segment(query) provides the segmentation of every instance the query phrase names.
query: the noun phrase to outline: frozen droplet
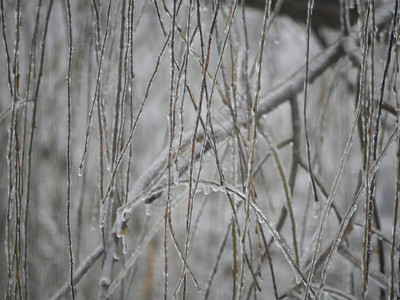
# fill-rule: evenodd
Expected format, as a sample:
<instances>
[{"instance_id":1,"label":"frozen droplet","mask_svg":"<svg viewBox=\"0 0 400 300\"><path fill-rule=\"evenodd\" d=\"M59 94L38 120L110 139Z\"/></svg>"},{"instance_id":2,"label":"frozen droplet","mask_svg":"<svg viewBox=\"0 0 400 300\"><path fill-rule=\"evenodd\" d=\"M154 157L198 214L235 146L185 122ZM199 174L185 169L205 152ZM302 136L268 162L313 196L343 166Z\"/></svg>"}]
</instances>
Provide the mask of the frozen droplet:
<instances>
[{"instance_id":1,"label":"frozen droplet","mask_svg":"<svg viewBox=\"0 0 400 300\"><path fill-rule=\"evenodd\" d=\"M116 213L116 221L115 219L116 231L117 237L121 238L123 236L128 234L129 232L129 230L126 223L128 218L129 213L131 212L131 208L124 208L122 209L118 209Z\"/></svg>"},{"instance_id":2,"label":"frozen droplet","mask_svg":"<svg viewBox=\"0 0 400 300\"><path fill-rule=\"evenodd\" d=\"M239 197L239 194L238 196L235 192L233 195L234 197L235 205L236 205L240 202L243 200Z\"/></svg>"},{"instance_id":3,"label":"frozen droplet","mask_svg":"<svg viewBox=\"0 0 400 300\"><path fill-rule=\"evenodd\" d=\"M316 218L318 217L320 209L320 202L318 201L314 201L313 204L313 217Z\"/></svg>"},{"instance_id":4,"label":"frozen droplet","mask_svg":"<svg viewBox=\"0 0 400 300\"><path fill-rule=\"evenodd\" d=\"M176 185L179 184L180 180L179 175L179 171L175 171L173 175L172 174L173 178L173 182L175 186Z\"/></svg>"},{"instance_id":5,"label":"frozen droplet","mask_svg":"<svg viewBox=\"0 0 400 300\"><path fill-rule=\"evenodd\" d=\"M102 201L100 201L100 205L99 218L99 226L100 228L104 228L105 220L106 207L106 203Z\"/></svg>"},{"instance_id":6,"label":"frozen droplet","mask_svg":"<svg viewBox=\"0 0 400 300\"><path fill-rule=\"evenodd\" d=\"M296 284L300 284L302 281L302 280L301 276L299 272L294 272L295 276L295 280Z\"/></svg>"},{"instance_id":7,"label":"frozen droplet","mask_svg":"<svg viewBox=\"0 0 400 300\"><path fill-rule=\"evenodd\" d=\"M208 185L204 185L203 187L203 191L204 195L208 196L206 195L208 195L210 190L209 191L209 186Z\"/></svg>"},{"instance_id":8,"label":"frozen droplet","mask_svg":"<svg viewBox=\"0 0 400 300\"><path fill-rule=\"evenodd\" d=\"M122 235L122 230L124 219L123 215L123 211L121 210L117 210L116 217L116 229L117 237L119 237L119 239Z\"/></svg>"},{"instance_id":9,"label":"frozen droplet","mask_svg":"<svg viewBox=\"0 0 400 300\"><path fill-rule=\"evenodd\" d=\"M211 188L213 192L217 193L218 192L222 192L222 191L221 187L216 185L212 185Z\"/></svg>"},{"instance_id":10,"label":"frozen droplet","mask_svg":"<svg viewBox=\"0 0 400 300\"><path fill-rule=\"evenodd\" d=\"M80 176L80 178L83 174L83 163L81 163L78 168L78 176Z\"/></svg>"},{"instance_id":11,"label":"frozen droplet","mask_svg":"<svg viewBox=\"0 0 400 300\"><path fill-rule=\"evenodd\" d=\"M186 182L184 185L186 190L189 190L189 184Z\"/></svg>"}]
</instances>

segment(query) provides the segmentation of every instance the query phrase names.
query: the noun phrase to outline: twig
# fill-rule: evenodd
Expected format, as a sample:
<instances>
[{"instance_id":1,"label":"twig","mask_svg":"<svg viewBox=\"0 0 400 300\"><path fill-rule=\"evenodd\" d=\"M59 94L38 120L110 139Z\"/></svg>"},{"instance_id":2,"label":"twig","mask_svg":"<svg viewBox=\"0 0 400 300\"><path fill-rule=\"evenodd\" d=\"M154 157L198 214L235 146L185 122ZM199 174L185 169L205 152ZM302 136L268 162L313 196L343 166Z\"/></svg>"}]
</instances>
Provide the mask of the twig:
<instances>
[{"instance_id":1,"label":"twig","mask_svg":"<svg viewBox=\"0 0 400 300\"><path fill-rule=\"evenodd\" d=\"M67 169L67 219L66 221L68 237L69 252L70 268L70 284L72 299L74 300L75 296L73 276L73 267L74 263L72 246L71 229L71 168L71 77L72 55L73 50L72 37L72 22L70 1L67 0L68 29L68 38L69 44L68 59L67 82L67 147L66 151Z\"/></svg>"},{"instance_id":2,"label":"twig","mask_svg":"<svg viewBox=\"0 0 400 300\"><path fill-rule=\"evenodd\" d=\"M73 276L73 281L75 285L77 285L83 277L89 270L103 253L104 248L103 250L102 244L96 248L76 270ZM67 294L70 289L70 282L67 281L50 299L55 300L62 299Z\"/></svg>"}]
</instances>

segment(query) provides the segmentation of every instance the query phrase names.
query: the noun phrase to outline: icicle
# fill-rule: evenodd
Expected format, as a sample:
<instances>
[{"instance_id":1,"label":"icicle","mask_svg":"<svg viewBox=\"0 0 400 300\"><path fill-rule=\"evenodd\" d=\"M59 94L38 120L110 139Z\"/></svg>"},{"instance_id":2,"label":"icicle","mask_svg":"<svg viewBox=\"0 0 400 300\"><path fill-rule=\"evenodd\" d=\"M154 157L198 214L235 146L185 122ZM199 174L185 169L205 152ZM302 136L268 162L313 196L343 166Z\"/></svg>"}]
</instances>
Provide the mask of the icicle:
<instances>
[{"instance_id":1,"label":"icicle","mask_svg":"<svg viewBox=\"0 0 400 300\"><path fill-rule=\"evenodd\" d=\"M210 191L209 188L208 184L204 184L206 185L203 185L203 191L204 195L208 196Z\"/></svg>"},{"instance_id":2,"label":"icicle","mask_svg":"<svg viewBox=\"0 0 400 300\"><path fill-rule=\"evenodd\" d=\"M180 181L179 171L177 170L175 170L172 176L172 180L174 185L178 185Z\"/></svg>"},{"instance_id":3,"label":"icicle","mask_svg":"<svg viewBox=\"0 0 400 300\"><path fill-rule=\"evenodd\" d=\"M125 208L123 209L121 209L117 210L116 214L116 218L115 222L117 238L118 237L120 238L125 235L129 232L127 229L126 225L127 217L129 214L131 210L132 209Z\"/></svg>"},{"instance_id":4,"label":"icicle","mask_svg":"<svg viewBox=\"0 0 400 300\"><path fill-rule=\"evenodd\" d=\"M145 206L146 212L146 216L151 216L152 212L152 205L150 204L146 204Z\"/></svg>"},{"instance_id":5,"label":"icicle","mask_svg":"<svg viewBox=\"0 0 400 300\"><path fill-rule=\"evenodd\" d=\"M122 254L125 255L127 254L127 245L126 236L124 235L123 234L121 239L122 243Z\"/></svg>"},{"instance_id":6,"label":"icicle","mask_svg":"<svg viewBox=\"0 0 400 300\"><path fill-rule=\"evenodd\" d=\"M104 228L105 220L106 208L106 204L107 206L106 202L102 203L104 202L100 201L100 205L99 220L99 226L101 229Z\"/></svg>"},{"instance_id":7,"label":"icicle","mask_svg":"<svg viewBox=\"0 0 400 300\"><path fill-rule=\"evenodd\" d=\"M316 218L318 217L320 209L320 201L313 201L313 217Z\"/></svg>"},{"instance_id":8,"label":"icicle","mask_svg":"<svg viewBox=\"0 0 400 300\"><path fill-rule=\"evenodd\" d=\"M211 188L213 192L218 193L218 192L225 193L224 189L222 187L215 185L211 185Z\"/></svg>"},{"instance_id":9,"label":"icicle","mask_svg":"<svg viewBox=\"0 0 400 300\"><path fill-rule=\"evenodd\" d=\"M84 163L83 162L79 165L78 170L78 175L80 178L83 174Z\"/></svg>"},{"instance_id":10,"label":"icicle","mask_svg":"<svg viewBox=\"0 0 400 300\"><path fill-rule=\"evenodd\" d=\"M278 34L276 34L274 38L274 44L276 45L280 45L280 38Z\"/></svg>"}]
</instances>

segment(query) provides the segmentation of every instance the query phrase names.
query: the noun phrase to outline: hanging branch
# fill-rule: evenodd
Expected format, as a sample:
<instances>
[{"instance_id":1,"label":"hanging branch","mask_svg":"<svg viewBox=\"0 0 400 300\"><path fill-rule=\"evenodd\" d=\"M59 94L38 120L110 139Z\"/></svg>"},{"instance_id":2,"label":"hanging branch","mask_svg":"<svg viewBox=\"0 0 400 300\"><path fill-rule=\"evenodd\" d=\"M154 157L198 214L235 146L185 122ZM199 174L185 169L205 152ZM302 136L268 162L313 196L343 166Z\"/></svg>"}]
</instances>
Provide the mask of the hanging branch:
<instances>
[{"instance_id":1,"label":"hanging branch","mask_svg":"<svg viewBox=\"0 0 400 300\"><path fill-rule=\"evenodd\" d=\"M174 99L174 93L175 61L175 54L174 50L176 14L177 14L176 7L176 0L173 0L173 10L171 35L170 50L170 82L169 105L169 138L168 161L168 172L167 199L165 207L164 220L163 244L164 258L164 300L166 300L168 296L168 235L167 237L168 229L168 222L171 218L171 188L172 178L171 174L173 159L173 153L172 148L174 139L175 131L175 110L173 105Z\"/></svg>"},{"instance_id":2,"label":"hanging branch","mask_svg":"<svg viewBox=\"0 0 400 300\"><path fill-rule=\"evenodd\" d=\"M107 243L104 245L105 249L105 254L102 271L102 275L99 282L99 286L98 299L106 298L108 288L111 281L115 255L117 247L117 239L112 236L112 222L111 224L113 200L112 202L113 195L109 194L107 198L103 203L105 211L104 219L103 238ZM121 6L121 22L119 50L118 78L116 96L114 108L114 118L112 142L111 161L111 168L113 171L113 176L116 172L118 163L119 154L118 147L118 131L120 120L120 109L122 100L121 98L124 49L125 33L125 22L126 18L125 13L126 1L124 0ZM114 179L109 186L114 187ZM114 240L115 241L108 242L110 240Z\"/></svg>"},{"instance_id":3,"label":"hanging branch","mask_svg":"<svg viewBox=\"0 0 400 300\"><path fill-rule=\"evenodd\" d=\"M74 284L73 277L74 269L73 267L74 263L72 247L71 228L71 167L71 76L72 54L73 50L72 37L72 28L71 9L70 2L71 1L67 0L68 29L68 39L69 43L68 60L67 83L67 149L66 151L67 167L67 226L68 238L70 266L70 284L72 299L75 299Z\"/></svg>"}]
</instances>

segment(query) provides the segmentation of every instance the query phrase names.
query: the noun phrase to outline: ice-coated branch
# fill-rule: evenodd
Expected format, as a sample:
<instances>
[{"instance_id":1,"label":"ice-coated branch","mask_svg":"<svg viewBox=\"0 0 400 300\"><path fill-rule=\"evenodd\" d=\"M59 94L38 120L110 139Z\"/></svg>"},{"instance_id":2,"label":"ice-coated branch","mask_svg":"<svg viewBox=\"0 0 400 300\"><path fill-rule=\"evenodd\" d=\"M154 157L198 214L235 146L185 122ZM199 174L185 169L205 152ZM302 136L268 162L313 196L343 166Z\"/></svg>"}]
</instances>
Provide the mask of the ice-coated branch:
<instances>
[{"instance_id":1,"label":"ice-coated branch","mask_svg":"<svg viewBox=\"0 0 400 300\"><path fill-rule=\"evenodd\" d=\"M309 65L309 80L312 82L333 65L342 57L358 50L357 46L358 42L358 33L350 36L342 37L335 43L311 59ZM270 112L290 99L304 89L304 66L297 71L270 92L265 98L260 101L257 114L260 117ZM145 200L147 196L142 193L160 173L165 168L168 158L168 148L165 148L135 182L131 189L128 198L128 203L119 209L128 210L134 206L138 200ZM234 124L229 120L224 122L219 126L214 126L214 130L216 141L221 140L232 134ZM388 22L392 15L391 9L387 6L383 6L376 14L376 18L378 26ZM173 152L174 156L177 151L181 151L189 145L194 132L189 132L184 135L179 150L177 146L178 142L174 145ZM201 140L205 137L203 128L199 128L197 134L197 140ZM238 125L244 126L247 120L238 118Z\"/></svg>"},{"instance_id":2,"label":"ice-coated branch","mask_svg":"<svg viewBox=\"0 0 400 300\"><path fill-rule=\"evenodd\" d=\"M73 275L73 281L76 286L82 278L94 264L101 255L102 255L103 251L103 247L104 246L100 245L87 257L83 264L76 269ZM63 299L70 289L70 282L69 280L49 299L54 300Z\"/></svg>"},{"instance_id":3,"label":"ice-coated branch","mask_svg":"<svg viewBox=\"0 0 400 300\"><path fill-rule=\"evenodd\" d=\"M159 177L165 171L168 160L168 155L174 156L179 152L186 150L190 147L190 143L193 137L196 141L202 141L205 137L205 133L203 128L199 127L195 138L192 131L187 132L179 143L175 142L170 153L168 147L164 148L159 155L155 159L134 183L130 190L127 203L118 209L116 223L110 230L118 231L119 222L122 221L126 222L129 218L129 212L137 205L139 205L150 197L154 200L161 195L160 190L155 193L152 181ZM354 35L343 37L333 44L311 59L309 63L309 81L312 82L342 58L354 52L359 51L358 44L358 33ZM265 115L291 99L303 90L304 86L304 66L284 81L269 92L264 98L260 99L259 106L257 112L257 118ZM222 122L219 126L214 126L214 132L215 142L218 142L230 136L234 130L234 126L243 126L246 124L245 118L238 118L236 125L231 121ZM73 280L76 285L82 277L104 251L101 245L86 259L84 264L74 273ZM387 6L382 6L376 14L376 21L378 26L387 23L391 19L392 9ZM67 287L63 286L52 299L59 299L68 292L69 281ZM107 244L110 247L116 247L115 237L108 231L109 237ZM179 174L174 176L181 176L188 167L185 161L180 167ZM106 296L110 294L110 281L103 282L104 287L109 287ZM122 216L122 219L117 217L119 212ZM204 149L207 151L212 147ZM112 288L116 287L111 283ZM105 279L103 276L101 280Z\"/></svg>"}]
</instances>

